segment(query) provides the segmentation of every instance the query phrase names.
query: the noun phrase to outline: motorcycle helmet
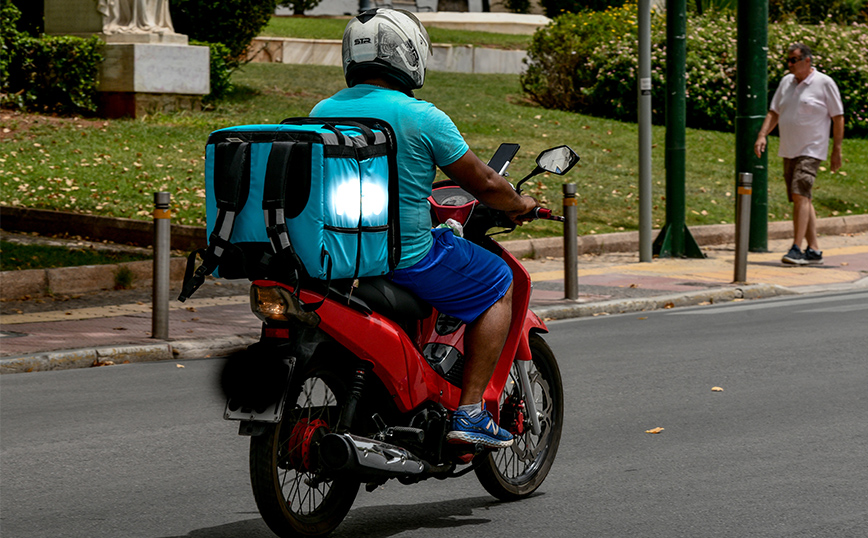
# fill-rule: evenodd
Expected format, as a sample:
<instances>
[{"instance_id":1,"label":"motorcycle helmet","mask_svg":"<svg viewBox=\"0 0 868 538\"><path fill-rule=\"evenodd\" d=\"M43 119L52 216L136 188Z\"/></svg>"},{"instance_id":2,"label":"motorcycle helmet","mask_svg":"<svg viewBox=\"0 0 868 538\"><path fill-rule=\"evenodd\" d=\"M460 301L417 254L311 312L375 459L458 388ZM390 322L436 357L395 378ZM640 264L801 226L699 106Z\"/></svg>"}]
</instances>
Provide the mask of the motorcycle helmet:
<instances>
[{"instance_id":1,"label":"motorcycle helmet","mask_svg":"<svg viewBox=\"0 0 868 538\"><path fill-rule=\"evenodd\" d=\"M377 8L363 12L349 21L344 32L342 46L343 69L348 86L351 87L373 77L385 77L395 82L408 92L423 87L427 62L431 47L431 42L427 32L415 15L407 11L381 8Z\"/></svg>"}]
</instances>

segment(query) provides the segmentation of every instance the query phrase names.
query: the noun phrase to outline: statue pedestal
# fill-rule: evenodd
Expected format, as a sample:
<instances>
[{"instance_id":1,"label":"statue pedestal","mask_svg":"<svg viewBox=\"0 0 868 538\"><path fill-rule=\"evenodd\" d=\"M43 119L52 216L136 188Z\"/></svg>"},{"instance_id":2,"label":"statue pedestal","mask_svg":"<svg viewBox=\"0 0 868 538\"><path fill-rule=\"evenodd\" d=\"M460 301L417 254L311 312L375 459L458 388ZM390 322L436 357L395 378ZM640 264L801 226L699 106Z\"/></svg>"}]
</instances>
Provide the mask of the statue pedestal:
<instances>
[{"instance_id":1,"label":"statue pedestal","mask_svg":"<svg viewBox=\"0 0 868 538\"><path fill-rule=\"evenodd\" d=\"M108 117L121 117L126 116L139 117L157 112L169 112L177 110L197 110L201 108L201 97L210 93L209 48L201 46L169 45L140 43L107 43L104 48L105 60L100 68L98 89L101 93L101 110Z\"/></svg>"},{"instance_id":2,"label":"statue pedestal","mask_svg":"<svg viewBox=\"0 0 868 538\"><path fill-rule=\"evenodd\" d=\"M112 33L105 33L102 14L98 11L98 0L45 0L45 33L49 35L70 35L80 37L99 36L106 44L104 48L105 62L100 66L98 87L102 114L108 117L141 117L147 114L185 109L201 109L201 97L210 93L210 73L209 48L201 46L188 46L188 36L175 33L169 28L144 29L124 28Z\"/></svg>"}]
</instances>

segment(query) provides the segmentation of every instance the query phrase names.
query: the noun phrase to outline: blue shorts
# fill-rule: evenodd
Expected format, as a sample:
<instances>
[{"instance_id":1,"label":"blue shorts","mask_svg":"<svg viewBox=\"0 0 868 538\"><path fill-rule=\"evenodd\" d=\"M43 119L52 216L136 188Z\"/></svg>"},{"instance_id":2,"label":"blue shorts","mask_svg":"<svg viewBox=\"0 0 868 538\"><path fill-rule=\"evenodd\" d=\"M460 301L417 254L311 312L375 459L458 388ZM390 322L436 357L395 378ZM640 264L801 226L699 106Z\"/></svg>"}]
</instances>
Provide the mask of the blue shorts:
<instances>
[{"instance_id":1,"label":"blue shorts","mask_svg":"<svg viewBox=\"0 0 868 538\"><path fill-rule=\"evenodd\" d=\"M458 237L448 228L438 228L431 231L434 237L433 245L424 258L409 268L394 270L390 277L393 282L408 289L433 306L439 311L470 323L505 295L512 281L512 273L507 264L501 258L479 246Z\"/></svg>"}]
</instances>

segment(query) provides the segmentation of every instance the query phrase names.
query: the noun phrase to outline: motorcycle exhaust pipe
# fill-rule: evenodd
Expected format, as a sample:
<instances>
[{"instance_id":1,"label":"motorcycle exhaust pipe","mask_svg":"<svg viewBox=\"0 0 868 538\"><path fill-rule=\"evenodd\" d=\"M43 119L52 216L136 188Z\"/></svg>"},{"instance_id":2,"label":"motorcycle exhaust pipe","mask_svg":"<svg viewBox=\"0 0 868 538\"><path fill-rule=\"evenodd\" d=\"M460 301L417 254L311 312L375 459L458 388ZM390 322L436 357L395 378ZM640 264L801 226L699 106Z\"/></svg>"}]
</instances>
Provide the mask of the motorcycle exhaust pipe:
<instances>
[{"instance_id":1,"label":"motorcycle exhaust pipe","mask_svg":"<svg viewBox=\"0 0 868 538\"><path fill-rule=\"evenodd\" d=\"M329 471L343 471L355 473L364 476L385 477L389 478L421 474L427 470L428 464L418 458L406 449L386 443L350 434L329 433L322 438L319 443L320 463Z\"/></svg>"}]
</instances>

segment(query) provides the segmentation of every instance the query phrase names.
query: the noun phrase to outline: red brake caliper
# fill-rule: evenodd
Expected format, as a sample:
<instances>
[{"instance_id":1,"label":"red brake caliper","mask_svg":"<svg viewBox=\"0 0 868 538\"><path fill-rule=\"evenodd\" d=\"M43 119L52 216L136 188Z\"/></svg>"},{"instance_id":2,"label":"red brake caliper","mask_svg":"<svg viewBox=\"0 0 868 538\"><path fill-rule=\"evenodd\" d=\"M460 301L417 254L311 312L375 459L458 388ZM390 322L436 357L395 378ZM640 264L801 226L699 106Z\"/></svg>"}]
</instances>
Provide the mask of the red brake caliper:
<instances>
[{"instance_id":1,"label":"red brake caliper","mask_svg":"<svg viewBox=\"0 0 868 538\"><path fill-rule=\"evenodd\" d=\"M509 398L506 403L502 412L502 415L505 419L502 424L509 432L515 436L522 436L525 430L525 414L524 416L525 405L523 400L517 400L514 398Z\"/></svg>"},{"instance_id":2,"label":"red brake caliper","mask_svg":"<svg viewBox=\"0 0 868 538\"><path fill-rule=\"evenodd\" d=\"M312 471L312 453L313 443L317 441L330 431L326 422L320 419L309 420L308 418L303 418L296 423L290 436L288 446L290 463L294 469L305 472Z\"/></svg>"}]
</instances>

